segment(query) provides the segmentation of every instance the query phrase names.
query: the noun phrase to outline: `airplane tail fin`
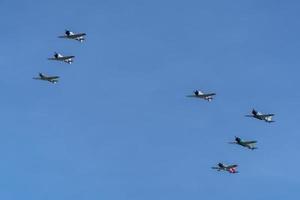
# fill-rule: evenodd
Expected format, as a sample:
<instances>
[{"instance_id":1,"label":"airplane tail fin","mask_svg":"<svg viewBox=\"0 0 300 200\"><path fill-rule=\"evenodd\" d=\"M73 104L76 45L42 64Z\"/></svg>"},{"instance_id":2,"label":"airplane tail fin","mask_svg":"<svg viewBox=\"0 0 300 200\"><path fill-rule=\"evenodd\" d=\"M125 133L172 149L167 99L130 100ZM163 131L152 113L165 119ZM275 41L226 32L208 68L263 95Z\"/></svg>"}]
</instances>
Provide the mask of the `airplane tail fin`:
<instances>
[{"instance_id":1,"label":"airplane tail fin","mask_svg":"<svg viewBox=\"0 0 300 200\"><path fill-rule=\"evenodd\" d=\"M253 115L257 115L258 112L254 109L252 109L252 113Z\"/></svg>"}]
</instances>

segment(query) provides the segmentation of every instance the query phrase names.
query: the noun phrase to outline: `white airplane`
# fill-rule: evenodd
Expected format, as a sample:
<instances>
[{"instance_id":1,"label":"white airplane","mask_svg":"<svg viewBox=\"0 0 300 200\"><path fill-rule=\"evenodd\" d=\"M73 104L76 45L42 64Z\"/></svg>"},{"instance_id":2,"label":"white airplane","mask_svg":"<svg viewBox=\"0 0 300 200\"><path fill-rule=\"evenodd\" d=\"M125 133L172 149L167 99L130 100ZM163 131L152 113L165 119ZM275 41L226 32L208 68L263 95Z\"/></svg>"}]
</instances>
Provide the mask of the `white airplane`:
<instances>
[{"instance_id":1,"label":"white airplane","mask_svg":"<svg viewBox=\"0 0 300 200\"><path fill-rule=\"evenodd\" d=\"M65 62L69 64L72 64L73 60L74 57L75 59L75 56L64 56L61 54L55 52L53 57L52 58L48 58L48 60L52 60L61 61Z\"/></svg>"},{"instance_id":2,"label":"white airplane","mask_svg":"<svg viewBox=\"0 0 300 200\"><path fill-rule=\"evenodd\" d=\"M264 121L269 123L274 122L276 122L272 120L272 116L273 118L274 114L263 114L259 112L254 109L252 111L252 115L246 115L246 117L252 117L260 120L264 120Z\"/></svg>"},{"instance_id":3,"label":"white airplane","mask_svg":"<svg viewBox=\"0 0 300 200\"><path fill-rule=\"evenodd\" d=\"M214 95L217 95L214 93L203 93L203 92L199 90L195 90L194 93L194 95L189 95L186 97L192 97L201 98L210 102L211 101L212 101Z\"/></svg>"},{"instance_id":4,"label":"white airplane","mask_svg":"<svg viewBox=\"0 0 300 200\"><path fill-rule=\"evenodd\" d=\"M47 76L41 73L39 73L39 77L34 77L33 79L37 80L41 80L48 81L54 84L58 82L59 76Z\"/></svg>"},{"instance_id":5,"label":"white airplane","mask_svg":"<svg viewBox=\"0 0 300 200\"><path fill-rule=\"evenodd\" d=\"M66 29L65 34L64 36L57 36L60 38L72 39L76 40L80 42L83 42L85 40L84 36L86 36L86 33L75 33L68 30L67 31Z\"/></svg>"},{"instance_id":6,"label":"white airplane","mask_svg":"<svg viewBox=\"0 0 300 200\"><path fill-rule=\"evenodd\" d=\"M258 148L256 146L255 148L255 143L256 145L257 141L244 141L240 138L239 137L235 137L235 141L233 142L229 142L229 144L235 144L240 145L247 148L253 150Z\"/></svg>"},{"instance_id":7,"label":"white airplane","mask_svg":"<svg viewBox=\"0 0 300 200\"><path fill-rule=\"evenodd\" d=\"M212 167L212 169L215 169L219 171L226 171L230 173L237 173L239 172L235 169L239 166L235 164L233 165L226 165L222 163L218 163L217 167Z\"/></svg>"}]
</instances>

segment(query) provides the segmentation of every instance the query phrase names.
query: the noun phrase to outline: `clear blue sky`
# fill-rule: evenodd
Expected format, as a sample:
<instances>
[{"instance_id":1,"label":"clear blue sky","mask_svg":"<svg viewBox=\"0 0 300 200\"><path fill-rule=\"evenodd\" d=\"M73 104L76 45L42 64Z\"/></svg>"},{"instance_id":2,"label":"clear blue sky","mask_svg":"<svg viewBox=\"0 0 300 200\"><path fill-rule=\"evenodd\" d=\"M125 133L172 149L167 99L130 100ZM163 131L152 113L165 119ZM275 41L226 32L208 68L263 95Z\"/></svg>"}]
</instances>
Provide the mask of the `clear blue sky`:
<instances>
[{"instance_id":1,"label":"clear blue sky","mask_svg":"<svg viewBox=\"0 0 300 200\"><path fill-rule=\"evenodd\" d=\"M0 69L1 112L0 157L0 199L11 200L67 200L100 200L167 200L232 199L254 200L270 199L277 200L298 198L300 193L299 123L300 103L299 85L300 61L299 57L300 41L299 1L256 0L242 1L237 0L187 1L171 0L87 1L24 1L0 0L1 26ZM244 117L253 107L263 112L274 112L276 123L270 124ZM227 144L235 135L248 139L258 140L258 151L252 151ZM88 33L87 39L84 43L56 38L66 29ZM209 168L219 162L240 164L239 174L219 173ZM195 89L218 93L212 103L195 99L185 98ZM77 56L72 65L47 61L54 51ZM39 72L62 77L57 85L31 79Z\"/></svg>"}]
</instances>

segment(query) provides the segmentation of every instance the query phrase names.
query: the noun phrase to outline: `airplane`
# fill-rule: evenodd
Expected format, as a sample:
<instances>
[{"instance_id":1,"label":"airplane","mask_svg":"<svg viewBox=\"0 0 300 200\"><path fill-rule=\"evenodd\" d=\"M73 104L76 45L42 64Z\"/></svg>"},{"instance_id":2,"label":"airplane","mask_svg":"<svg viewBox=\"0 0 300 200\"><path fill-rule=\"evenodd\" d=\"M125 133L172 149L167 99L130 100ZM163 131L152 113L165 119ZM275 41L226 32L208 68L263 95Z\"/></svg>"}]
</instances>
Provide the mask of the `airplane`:
<instances>
[{"instance_id":1,"label":"airplane","mask_svg":"<svg viewBox=\"0 0 300 200\"><path fill-rule=\"evenodd\" d=\"M86 36L86 33L75 33L68 30L65 30L65 35L63 36L57 36L60 38L72 39L76 40L80 42L83 42L85 40L84 36Z\"/></svg>"},{"instance_id":2,"label":"airplane","mask_svg":"<svg viewBox=\"0 0 300 200\"><path fill-rule=\"evenodd\" d=\"M255 147L255 143L256 145L257 141L244 141L240 138L235 136L235 141L233 142L229 142L229 144L237 144L252 150L257 149L257 147Z\"/></svg>"},{"instance_id":3,"label":"airplane","mask_svg":"<svg viewBox=\"0 0 300 200\"><path fill-rule=\"evenodd\" d=\"M186 97L192 97L201 98L210 102L211 101L212 101L214 95L217 95L214 93L203 93L203 92L199 90L195 90L194 93L194 95L189 95Z\"/></svg>"},{"instance_id":4,"label":"airplane","mask_svg":"<svg viewBox=\"0 0 300 200\"><path fill-rule=\"evenodd\" d=\"M73 60L74 57L75 59L75 56L63 56L63 55L56 52L55 52L53 57L52 58L48 58L48 60L52 60L61 61L68 63L68 64L72 64Z\"/></svg>"},{"instance_id":5,"label":"airplane","mask_svg":"<svg viewBox=\"0 0 300 200\"><path fill-rule=\"evenodd\" d=\"M228 166L222 163L218 163L217 167L212 167L212 169L215 169L219 171L226 171L230 173L237 173L239 172L235 169L239 166L235 164L233 165L228 165Z\"/></svg>"},{"instance_id":6,"label":"airplane","mask_svg":"<svg viewBox=\"0 0 300 200\"><path fill-rule=\"evenodd\" d=\"M39 73L39 77L34 77L33 79L37 80L41 80L48 81L54 84L58 82L59 76L47 76L41 73Z\"/></svg>"},{"instance_id":7,"label":"airplane","mask_svg":"<svg viewBox=\"0 0 300 200\"><path fill-rule=\"evenodd\" d=\"M272 116L273 118L274 114L263 114L259 112L254 109L252 111L252 115L246 115L246 117L252 117L260 120L264 120L264 121L269 123L276 122L272 120Z\"/></svg>"}]
</instances>

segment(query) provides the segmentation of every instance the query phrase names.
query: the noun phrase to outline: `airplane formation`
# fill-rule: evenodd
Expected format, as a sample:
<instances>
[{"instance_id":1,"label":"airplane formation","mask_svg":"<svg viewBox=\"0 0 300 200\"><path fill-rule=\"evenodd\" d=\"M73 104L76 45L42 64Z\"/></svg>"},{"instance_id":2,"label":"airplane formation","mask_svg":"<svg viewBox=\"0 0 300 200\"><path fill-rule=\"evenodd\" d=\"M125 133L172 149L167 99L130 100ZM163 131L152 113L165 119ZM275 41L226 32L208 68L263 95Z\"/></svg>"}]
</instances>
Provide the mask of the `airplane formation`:
<instances>
[{"instance_id":1,"label":"airplane formation","mask_svg":"<svg viewBox=\"0 0 300 200\"><path fill-rule=\"evenodd\" d=\"M234 141L228 143L231 144L235 144L248 149L253 150L257 149L256 145L257 141L253 140L248 141L244 140L243 140L239 137L235 136L235 137ZM258 110L253 109L251 113L251 115L246 115L244 116L249 117L264 121L268 123L269 123L276 122L272 120L274 114L266 114L256 111ZM71 31L67 30L65 30L65 34L62 36L58 36L58 38L62 38L67 39L74 40L78 41L82 43L85 39L86 33L75 33ZM216 169L218 171L224 171L228 172L232 174L238 173L237 169L238 165L236 164L232 164L228 165L220 162L216 166L212 167L212 169ZM207 101L210 102L212 101L216 94L216 93L211 92L209 93L205 93L199 90L195 90L192 95L187 95L187 97L190 97L202 99ZM75 57L76 56L70 55L66 56L56 52L55 51L53 57L47 59L49 60L58 61L70 64L72 64ZM60 76L48 76L42 73L38 73L38 77L33 77L33 79L38 80L47 81L53 84L56 84L59 80Z\"/></svg>"},{"instance_id":2,"label":"airplane formation","mask_svg":"<svg viewBox=\"0 0 300 200\"><path fill-rule=\"evenodd\" d=\"M67 30L65 30L65 34L62 36L58 36L58 38L61 38L74 40L78 41L82 43L85 39L86 33L75 33L71 31ZM50 60L63 62L68 64L72 64L74 60L75 56L71 55L66 56L61 54L61 53L54 52L54 53L53 57L47 59ZM38 77L33 77L33 79L38 80L47 81L54 84L58 82L59 76L49 76L42 74L44 73L39 73Z\"/></svg>"},{"instance_id":3,"label":"airplane formation","mask_svg":"<svg viewBox=\"0 0 300 200\"><path fill-rule=\"evenodd\" d=\"M231 144L235 144L248 149L253 150L257 149L256 145L257 141L255 140L243 140L239 137L235 136L235 137L234 141L228 143ZM268 123L269 123L276 122L272 119L275 114L266 114L256 111L258 110L252 109L251 114L252 115L246 115L244 116L249 117L264 121ZM220 162L216 166L210 167L218 171L225 171L231 173L229 174L234 174L238 173L237 169L238 165L236 164L232 164L228 165ZM187 97L193 97L203 99L208 101L211 102L216 94L217 93L203 93L203 92L199 90L195 90L192 95L187 95Z\"/></svg>"}]
</instances>

